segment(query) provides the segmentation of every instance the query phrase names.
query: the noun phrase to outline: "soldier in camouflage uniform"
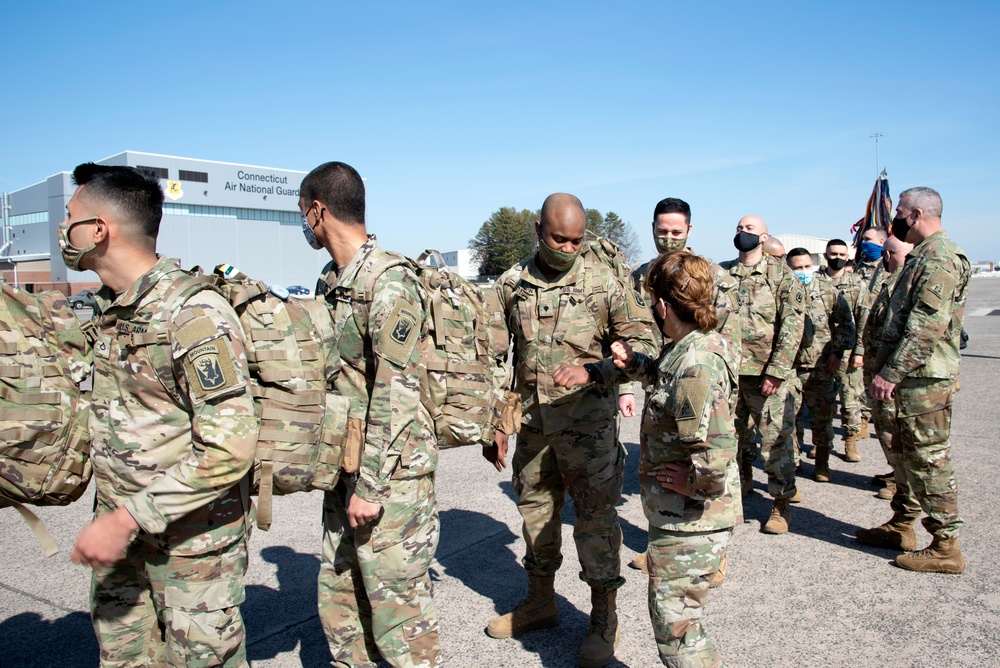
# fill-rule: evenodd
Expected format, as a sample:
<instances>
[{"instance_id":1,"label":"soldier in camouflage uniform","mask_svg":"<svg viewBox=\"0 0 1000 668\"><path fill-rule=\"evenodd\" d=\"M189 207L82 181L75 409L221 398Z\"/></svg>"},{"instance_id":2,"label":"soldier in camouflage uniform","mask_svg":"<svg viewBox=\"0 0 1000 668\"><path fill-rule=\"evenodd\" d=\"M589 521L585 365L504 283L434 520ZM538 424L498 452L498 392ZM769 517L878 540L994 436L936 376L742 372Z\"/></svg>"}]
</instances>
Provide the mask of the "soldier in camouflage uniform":
<instances>
[{"instance_id":1,"label":"soldier in camouflage uniform","mask_svg":"<svg viewBox=\"0 0 1000 668\"><path fill-rule=\"evenodd\" d=\"M896 470L901 470L902 461L899 450L901 445L896 435L896 410L894 401L873 401L873 412L876 434L886 459L892 469L887 477L883 478L885 485L878 493L879 498L893 500L892 507L915 517L919 516L920 507L912 496L904 474L895 475ZM865 328L862 334L864 346L871 351L877 349L884 330L889 303L889 299L906 257L913 246L893 237L884 242L885 269L882 273L888 277L882 283L878 294L872 301L870 293L865 293ZM870 384L878 370L875 366L875 354L866 355L864 369L866 385ZM858 533L863 541L866 534ZM896 484L897 476L901 484Z\"/></svg>"},{"instance_id":2,"label":"soldier in camouflage uniform","mask_svg":"<svg viewBox=\"0 0 1000 668\"><path fill-rule=\"evenodd\" d=\"M665 198L657 203L654 209L652 227L655 247L660 255L689 250L686 245L691 232L691 211L688 203L678 198ZM717 264L709 261L714 280L713 297L717 319L717 330L726 341L735 359L740 359L739 347L741 338L739 330L740 319L734 315L738 310L737 281ZM645 291L644 282L652 261L639 266L632 274L634 290L645 295L649 306L649 295ZM636 556L630 563L631 567L647 572L646 563L646 552ZM725 566L713 576L712 587L720 586L724 578L726 570ZM662 332L654 332L659 343ZM739 485L739 479L732 484Z\"/></svg>"},{"instance_id":3,"label":"soldier in camouflage uniform","mask_svg":"<svg viewBox=\"0 0 1000 668\"><path fill-rule=\"evenodd\" d=\"M92 567L91 612L101 649L101 666L171 665L176 666L246 666L244 627L238 606L243 602L250 515L248 472L252 465L258 431L249 385L243 333L235 313L219 293L203 289L172 260L159 257L155 248L164 197L157 179L129 167L77 166L73 178L78 187L67 207L67 219L59 226L59 242L68 268L95 270L104 284L97 294L95 364L90 425L94 474L97 488L95 520L79 533L71 559Z\"/></svg>"},{"instance_id":4,"label":"soldier in camouflage uniform","mask_svg":"<svg viewBox=\"0 0 1000 668\"><path fill-rule=\"evenodd\" d=\"M438 624L428 571L438 543L440 529L434 483L438 454L433 422L420 394L427 375L420 356L427 337L422 289L414 271L400 263L375 274L373 270L396 255L381 249L365 229L365 185L356 170L343 163L330 161L309 172L301 184L299 202L306 239L315 248L326 247L334 261L325 296L333 311L335 329L339 334L337 373L331 390L350 399L346 451L360 453L360 468L356 476L343 475L335 488L324 496L324 537L318 587L320 617L336 666L373 667L383 659L396 668L428 668L441 665Z\"/></svg>"},{"instance_id":5,"label":"soldier in camouflage uniform","mask_svg":"<svg viewBox=\"0 0 1000 668\"><path fill-rule=\"evenodd\" d=\"M846 297L829 282L814 280L815 270L810 253L805 248L794 248L787 255L786 262L795 275L805 285L806 305L803 336L795 361L797 378L796 405L796 431L802 429L803 420L802 409L808 407L816 462L815 479L819 482L828 482L830 478L829 463L830 448L833 438L832 418L836 399L836 383L834 374L840 367L844 356L855 344L855 327L853 315Z\"/></svg>"},{"instance_id":6,"label":"soldier in camouflage uniform","mask_svg":"<svg viewBox=\"0 0 1000 668\"><path fill-rule=\"evenodd\" d=\"M647 280L653 301L652 306L669 341L658 358L636 352L624 341L612 345L615 364L630 377L652 386L643 412L639 474L644 510L650 525L648 606L661 662L667 666L722 666L722 660L701 621L711 578L721 567L734 526L743 520L736 459L737 443L731 412L737 389L737 364L724 338L713 328L717 325L712 304L713 276L707 260L690 254L663 254L653 261Z\"/></svg>"},{"instance_id":7,"label":"soldier in camouflage uniform","mask_svg":"<svg viewBox=\"0 0 1000 668\"><path fill-rule=\"evenodd\" d=\"M488 298L493 315L495 353L504 385L521 398L523 413L513 463L513 484L522 518L527 551L523 561L529 580L529 594L512 612L489 621L487 634L498 638L514 636L529 630L554 626L559 622L553 587L554 576L561 564L561 513L567 491L574 501L575 521L574 535L582 568L581 578L591 586L593 607L590 628L579 653L580 666L604 666L613 659L617 635L616 590L625 582L620 573L621 530L616 509L621 495L625 454L616 437L616 389L604 385L605 379L616 375L613 363L605 357L612 342L622 337L641 352L651 353L655 348L649 312L636 293L621 282L603 264L587 263L579 256L587 221L580 200L569 194L553 194L546 199L534 228L540 244L538 254L516 265L499 278ZM503 465L506 457L506 434L497 432L494 446L483 451L488 460ZM503 367L511 338L514 346L514 370L509 372ZM582 382L586 387L566 390L566 386Z\"/></svg>"},{"instance_id":8,"label":"soldier in camouflage uniform","mask_svg":"<svg viewBox=\"0 0 1000 668\"><path fill-rule=\"evenodd\" d=\"M959 348L971 264L961 248L946 236L941 225L941 195L929 188L912 188L901 193L891 231L896 238L914 244L890 296L888 311L875 366L879 370L871 385L872 398L878 401L896 400L896 424L906 480L925 514L923 524L934 540L923 550L897 556L894 562L902 568L922 572L963 573L965 568L957 537L963 523L958 514L957 484L951 462L949 441L953 400L961 360ZM872 530L887 534L898 533L909 539L915 518L896 512L889 522Z\"/></svg>"},{"instance_id":9,"label":"soldier in camouflage uniform","mask_svg":"<svg viewBox=\"0 0 1000 668\"><path fill-rule=\"evenodd\" d=\"M861 367L850 363L857 355L852 344L852 349L834 373L838 385L841 402L841 421L845 434L845 459L849 462L858 462L862 459L856 445L860 436L862 396L864 392ZM826 268L815 275L818 283L830 285L833 290L841 292L846 298L854 315L858 315L861 302L862 285L860 279L852 272L847 271L848 248L844 240L834 239L827 243L825 256Z\"/></svg>"},{"instance_id":10,"label":"soldier in camouflage uniform","mask_svg":"<svg viewBox=\"0 0 1000 668\"><path fill-rule=\"evenodd\" d=\"M761 452L768 477L768 491L775 499L770 516L762 530L767 533L784 533L788 531L789 514L788 503L796 494L793 432L795 415L793 383L794 375L793 362L801 341L804 327L805 294L803 285L783 263L764 255L761 246L768 237L766 222L755 216L747 216L739 221L734 244L739 252L739 259L721 264L738 282L740 331L742 336L738 403L736 409L736 426L740 444L740 477L744 496L752 490L752 464L756 457L756 447L748 420L752 417L761 434Z\"/></svg>"}]
</instances>

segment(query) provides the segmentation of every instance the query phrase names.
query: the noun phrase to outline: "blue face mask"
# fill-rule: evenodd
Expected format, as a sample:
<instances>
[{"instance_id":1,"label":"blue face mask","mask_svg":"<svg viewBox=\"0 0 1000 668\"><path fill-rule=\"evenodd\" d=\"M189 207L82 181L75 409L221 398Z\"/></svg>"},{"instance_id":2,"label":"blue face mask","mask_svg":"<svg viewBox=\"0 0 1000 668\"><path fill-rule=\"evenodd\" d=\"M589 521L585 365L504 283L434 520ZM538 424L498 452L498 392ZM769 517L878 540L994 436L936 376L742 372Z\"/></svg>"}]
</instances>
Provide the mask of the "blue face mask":
<instances>
[{"instance_id":1,"label":"blue face mask","mask_svg":"<svg viewBox=\"0 0 1000 668\"><path fill-rule=\"evenodd\" d=\"M804 285L808 285L811 281L815 272L815 268L808 268L810 269L797 270L793 272L796 277L801 280Z\"/></svg>"},{"instance_id":2,"label":"blue face mask","mask_svg":"<svg viewBox=\"0 0 1000 668\"><path fill-rule=\"evenodd\" d=\"M881 258L882 250L882 246L868 241L863 241L860 247L863 258L868 261L874 261Z\"/></svg>"}]
</instances>

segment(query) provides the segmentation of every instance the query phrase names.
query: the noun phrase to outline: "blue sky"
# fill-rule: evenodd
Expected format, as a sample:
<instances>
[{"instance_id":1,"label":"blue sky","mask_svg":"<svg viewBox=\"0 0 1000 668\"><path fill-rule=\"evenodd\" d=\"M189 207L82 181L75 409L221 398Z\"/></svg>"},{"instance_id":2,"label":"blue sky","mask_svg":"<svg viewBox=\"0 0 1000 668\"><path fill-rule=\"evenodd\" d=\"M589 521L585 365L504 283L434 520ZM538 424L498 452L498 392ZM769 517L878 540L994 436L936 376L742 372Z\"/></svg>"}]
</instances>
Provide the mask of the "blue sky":
<instances>
[{"instance_id":1,"label":"blue sky","mask_svg":"<svg viewBox=\"0 0 1000 668\"><path fill-rule=\"evenodd\" d=\"M679 196L693 205L693 248L720 261L736 256L731 240L741 215L761 215L773 232L847 237L850 225L861 217L876 176L874 132L880 132L879 165L888 169L893 199L902 188L924 184L942 192L945 226L973 260L1000 259L1000 242L990 198L1000 191L1000 4L992 2L939 3L545 2L179 2L167 3L20 3L6 8L0 55L6 103L1 110L0 190L14 190L79 164L128 149L305 171L326 160L348 161L368 179L368 224L385 246L414 255L429 245L448 251L464 246L493 211L502 206L536 209L551 191L572 191L589 207L619 213L638 232L647 256L654 254L649 228L653 206L661 197Z\"/></svg>"}]
</instances>

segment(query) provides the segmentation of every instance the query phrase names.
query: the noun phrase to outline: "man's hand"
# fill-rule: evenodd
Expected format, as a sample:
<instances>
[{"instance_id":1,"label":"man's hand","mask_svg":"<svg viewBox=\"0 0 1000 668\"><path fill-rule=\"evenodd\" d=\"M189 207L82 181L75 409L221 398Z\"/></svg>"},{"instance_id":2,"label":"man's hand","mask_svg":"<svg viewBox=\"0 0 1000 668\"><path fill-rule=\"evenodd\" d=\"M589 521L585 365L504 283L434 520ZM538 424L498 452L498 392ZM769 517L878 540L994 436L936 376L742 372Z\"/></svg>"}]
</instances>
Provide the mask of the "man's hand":
<instances>
[{"instance_id":1,"label":"man's hand","mask_svg":"<svg viewBox=\"0 0 1000 668\"><path fill-rule=\"evenodd\" d=\"M634 352L630 344L623 340L619 340L611 344L612 360L616 367L623 369L627 368L632 364L634 357Z\"/></svg>"},{"instance_id":2,"label":"man's hand","mask_svg":"<svg viewBox=\"0 0 1000 668\"><path fill-rule=\"evenodd\" d=\"M636 414L636 403L634 394L620 394L618 403L619 409L623 417L634 417Z\"/></svg>"},{"instance_id":3,"label":"man's hand","mask_svg":"<svg viewBox=\"0 0 1000 668\"><path fill-rule=\"evenodd\" d=\"M833 373L837 371L840 367L842 363L842 357L835 353L831 353L827 359L825 367L828 372Z\"/></svg>"},{"instance_id":4,"label":"man's hand","mask_svg":"<svg viewBox=\"0 0 1000 668\"><path fill-rule=\"evenodd\" d=\"M850 363L850 368L863 368L864 359L863 355L852 355Z\"/></svg>"},{"instance_id":5,"label":"man's hand","mask_svg":"<svg viewBox=\"0 0 1000 668\"><path fill-rule=\"evenodd\" d=\"M583 366L569 365L563 365L559 366L553 375L553 381L558 385L565 388L570 388L579 385L584 385L590 382L589 374Z\"/></svg>"},{"instance_id":6,"label":"man's hand","mask_svg":"<svg viewBox=\"0 0 1000 668\"><path fill-rule=\"evenodd\" d=\"M881 375L876 375L873 380L870 387L870 393L873 399L884 402L888 402L893 400L894 392L896 385L886 380Z\"/></svg>"},{"instance_id":7,"label":"man's hand","mask_svg":"<svg viewBox=\"0 0 1000 668\"><path fill-rule=\"evenodd\" d=\"M85 527L78 535L71 557L72 562L91 567L109 567L123 558L132 536L139 526L125 508L119 508L113 512L98 517Z\"/></svg>"},{"instance_id":8,"label":"man's hand","mask_svg":"<svg viewBox=\"0 0 1000 668\"><path fill-rule=\"evenodd\" d=\"M494 445L483 447L483 457L489 462L493 464L498 472L506 468L506 459L508 448L508 435L496 430L494 434Z\"/></svg>"},{"instance_id":9,"label":"man's hand","mask_svg":"<svg viewBox=\"0 0 1000 668\"><path fill-rule=\"evenodd\" d=\"M762 396L771 396L777 394L783 381L776 377L769 375L765 375L760 387Z\"/></svg>"},{"instance_id":10,"label":"man's hand","mask_svg":"<svg viewBox=\"0 0 1000 668\"><path fill-rule=\"evenodd\" d=\"M374 522L379 516L382 509L382 505L378 503L371 503L362 499L356 495L352 495L348 507L348 515L350 526L356 528Z\"/></svg>"},{"instance_id":11,"label":"man's hand","mask_svg":"<svg viewBox=\"0 0 1000 668\"><path fill-rule=\"evenodd\" d=\"M682 464L674 462L663 465L662 468L657 469L656 474L657 480L664 489L670 490L687 497L687 482L690 476L691 468Z\"/></svg>"}]
</instances>

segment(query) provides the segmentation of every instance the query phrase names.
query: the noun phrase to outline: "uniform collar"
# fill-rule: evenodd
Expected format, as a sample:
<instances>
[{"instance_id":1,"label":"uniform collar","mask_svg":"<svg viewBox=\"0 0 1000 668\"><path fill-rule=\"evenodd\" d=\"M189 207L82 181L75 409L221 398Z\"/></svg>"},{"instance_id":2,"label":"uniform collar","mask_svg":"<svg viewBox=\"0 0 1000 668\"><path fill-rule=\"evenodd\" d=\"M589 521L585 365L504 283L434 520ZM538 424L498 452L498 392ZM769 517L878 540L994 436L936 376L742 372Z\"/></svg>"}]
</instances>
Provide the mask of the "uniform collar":
<instances>
[{"instance_id":1,"label":"uniform collar","mask_svg":"<svg viewBox=\"0 0 1000 668\"><path fill-rule=\"evenodd\" d=\"M116 295L110 287L103 285L94 296L98 306L98 310L104 312L113 307L126 307L139 303L154 287L162 278L171 273L180 271L180 263L178 259L168 258L157 254L158 261L149 271L139 277L136 282L122 293Z\"/></svg>"},{"instance_id":2,"label":"uniform collar","mask_svg":"<svg viewBox=\"0 0 1000 668\"><path fill-rule=\"evenodd\" d=\"M541 272L537 265L538 254L536 253L532 258L522 269L520 279L525 282L543 288L561 287L575 284L582 281L582 274L584 266L584 261L581 253L571 268L552 279L546 278Z\"/></svg>"},{"instance_id":3,"label":"uniform collar","mask_svg":"<svg viewBox=\"0 0 1000 668\"><path fill-rule=\"evenodd\" d=\"M352 285L366 261L374 249L378 247L376 235L372 234L368 234L365 242L358 250L347 265L342 269L333 269L338 278L334 287L344 287Z\"/></svg>"},{"instance_id":4,"label":"uniform collar","mask_svg":"<svg viewBox=\"0 0 1000 668\"><path fill-rule=\"evenodd\" d=\"M746 278L754 274L765 274L768 257L767 255L763 255L760 261L753 265L745 265L740 262L738 258L736 261L734 275Z\"/></svg>"}]
</instances>

